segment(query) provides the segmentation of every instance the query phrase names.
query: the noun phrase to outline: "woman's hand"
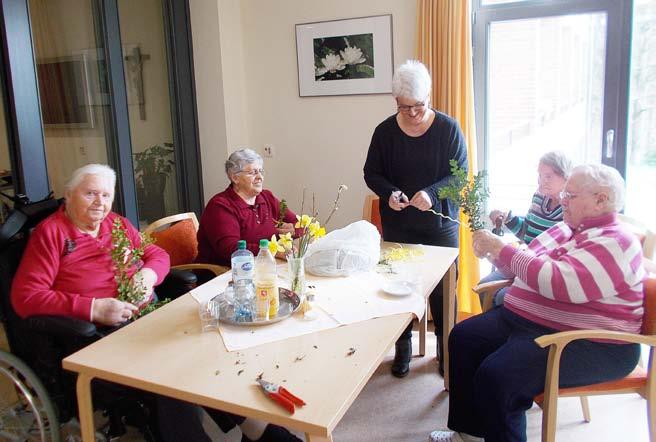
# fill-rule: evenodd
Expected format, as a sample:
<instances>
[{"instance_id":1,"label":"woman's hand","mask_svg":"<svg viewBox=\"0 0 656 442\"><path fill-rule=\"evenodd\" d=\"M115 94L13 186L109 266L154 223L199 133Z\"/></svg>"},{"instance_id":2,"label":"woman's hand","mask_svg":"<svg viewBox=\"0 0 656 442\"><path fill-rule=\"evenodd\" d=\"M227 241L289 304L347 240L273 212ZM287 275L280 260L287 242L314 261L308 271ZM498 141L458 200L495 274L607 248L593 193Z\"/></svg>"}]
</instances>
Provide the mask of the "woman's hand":
<instances>
[{"instance_id":1,"label":"woman's hand","mask_svg":"<svg viewBox=\"0 0 656 442\"><path fill-rule=\"evenodd\" d=\"M278 235L287 234L285 233L290 233L294 236L295 230L294 224L290 223L282 223L277 229Z\"/></svg>"},{"instance_id":2,"label":"woman's hand","mask_svg":"<svg viewBox=\"0 0 656 442\"><path fill-rule=\"evenodd\" d=\"M501 215L503 218L504 223L507 215L507 213L503 211L495 209L490 212L489 217L492 222L492 223L496 223L497 217L498 219Z\"/></svg>"},{"instance_id":3,"label":"woman's hand","mask_svg":"<svg viewBox=\"0 0 656 442\"><path fill-rule=\"evenodd\" d=\"M154 289L154 285L157 280L157 275L151 268L144 267L132 276L132 280L135 285L141 285L144 289L144 297L141 303L148 301L151 297Z\"/></svg>"},{"instance_id":4,"label":"woman's hand","mask_svg":"<svg viewBox=\"0 0 656 442\"><path fill-rule=\"evenodd\" d=\"M93 322L103 325L114 326L118 325L130 319L132 315L138 308L131 303L120 301L114 298L97 298L93 300L91 318Z\"/></svg>"},{"instance_id":5,"label":"woman's hand","mask_svg":"<svg viewBox=\"0 0 656 442\"><path fill-rule=\"evenodd\" d=\"M422 190L417 192L410 201L410 205L414 206L421 211L425 211L429 210L432 206L432 202L429 196L426 192Z\"/></svg>"},{"instance_id":6,"label":"woman's hand","mask_svg":"<svg viewBox=\"0 0 656 442\"><path fill-rule=\"evenodd\" d=\"M399 191L394 191L390 196L388 202L389 207L396 211L399 211L404 209L409 205L408 198L403 192Z\"/></svg>"},{"instance_id":7,"label":"woman's hand","mask_svg":"<svg viewBox=\"0 0 656 442\"><path fill-rule=\"evenodd\" d=\"M486 230L480 230L473 232L473 247L475 255L480 258L484 257L492 261L497 259L501 250L505 244L499 237Z\"/></svg>"}]
</instances>

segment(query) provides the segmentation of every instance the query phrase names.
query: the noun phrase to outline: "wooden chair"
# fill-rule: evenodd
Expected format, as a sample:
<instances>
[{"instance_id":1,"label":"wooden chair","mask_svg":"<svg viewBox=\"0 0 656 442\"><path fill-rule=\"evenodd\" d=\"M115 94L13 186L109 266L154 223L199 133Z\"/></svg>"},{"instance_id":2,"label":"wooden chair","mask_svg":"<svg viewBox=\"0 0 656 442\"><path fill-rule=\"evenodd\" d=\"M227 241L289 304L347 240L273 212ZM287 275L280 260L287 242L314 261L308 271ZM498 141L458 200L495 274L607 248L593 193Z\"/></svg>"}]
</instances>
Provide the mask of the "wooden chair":
<instances>
[{"instance_id":1,"label":"wooden chair","mask_svg":"<svg viewBox=\"0 0 656 442\"><path fill-rule=\"evenodd\" d=\"M366 195L363 210L363 219L373 224L378 230L382 236L382 226L379 209L380 201L378 195ZM427 322L430 318L430 309L427 298L425 312L422 318L419 319L419 355L423 357L426 353Z\"/></svg>"},{"instance_id":2,"label":"wooden chair","mask_svg":"<svg viewBox=\"0 0 656 442\"><path fill-rule=\"evenodd\" d=\"M534 341L542 347L550 347L544 393L536 397L535 401L543 408L542 429L542 442L555 442L557 414L557 398L577 396L586 399L584 414L589 422L589 411L587 407L587 396L598 395L636 393L647 399L647 404L650 441L656 442L656 371L654 347L656 346L656 276L651 276L645 281L644 290L644 309L642 330L641 334L637 334L597 330L582 330L562 332L539 337ZM569 388L558 388L560 359L564 347L570 342L577 339L611 339L631 343L638 343L650 346L648 367L647 371L639 365L633 372L623 379L585 386Z\"/></svg>"},{"instance_id":3,"label":"wooden chair","mask_svg":"<svg viewBox=\"0 0 656 442\"><path fill-rule=\"evenodd\" d=\"M231 269L226 267L212 264L202 263L194 263L198 250L197 231L198 233L199 223L195 213L190 212L169 216L158 220L150 224L144 231L152 236L155 240L155 244L167 251L170 257L172 269L187 270L204 270L210 272L217 276L222 274Z\"/></svg>"}]
</instances>

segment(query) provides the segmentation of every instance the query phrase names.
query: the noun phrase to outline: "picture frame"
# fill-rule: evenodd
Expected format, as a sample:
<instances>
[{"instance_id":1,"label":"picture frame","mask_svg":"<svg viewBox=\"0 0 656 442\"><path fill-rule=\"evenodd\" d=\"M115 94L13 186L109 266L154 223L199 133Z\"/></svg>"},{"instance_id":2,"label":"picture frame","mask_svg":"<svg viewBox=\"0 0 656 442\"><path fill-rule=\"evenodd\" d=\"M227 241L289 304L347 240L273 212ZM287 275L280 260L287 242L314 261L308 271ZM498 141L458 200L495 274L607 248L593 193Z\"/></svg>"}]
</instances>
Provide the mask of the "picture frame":
<instances>
[{"instance_id":1,"label":"picture frame","mask_svg":"<svg viewBox=\"0 0 656 442\"><path fill-rule=\"evenodd\" d=\"M299 90L300 97L391 93L391 87L393 71L393 59L392 14L298 24L296 24L296 38Z\"/></svg>"}]
</instances>

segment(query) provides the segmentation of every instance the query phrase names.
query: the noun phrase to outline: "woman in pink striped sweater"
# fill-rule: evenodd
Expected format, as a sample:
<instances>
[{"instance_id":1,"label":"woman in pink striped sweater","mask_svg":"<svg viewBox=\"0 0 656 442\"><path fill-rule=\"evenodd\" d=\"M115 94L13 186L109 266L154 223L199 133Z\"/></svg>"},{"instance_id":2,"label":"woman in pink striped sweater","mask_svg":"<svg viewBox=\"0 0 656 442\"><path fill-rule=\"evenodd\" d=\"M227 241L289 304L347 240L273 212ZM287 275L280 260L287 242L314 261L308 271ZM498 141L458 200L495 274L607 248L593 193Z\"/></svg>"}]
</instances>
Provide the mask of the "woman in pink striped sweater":
<instances>
[{"instance_id":1,"label":"woman in pink striped sweater","mask_svg":"<svg viewBox=\"0 0 656 442\"><path fill-rule=\"evenodd\" d=\"M639 332L641 327L644 270L640 242L617 221L617 213L624 204L624 181L616 170L604 165L583 165L574 169L561 195L564 220L541 234L524 250L505 244L488 231L474 232L474 250L477 256L487 258L500 268L515 275L515 279L506 296L504 306L462 322L453 329L449 338L451 380L448 427L460 433L437 431L430 435L433 441L468 440L472 435L490 441L526 441L526 410L532 406L533 397L544 389L548 349L542 349L533 342L536 337L558 331L591 328L631 332ZM638 345L581 340L569 344L563 352L560 376L561 387L591 384L624 377L636 367L640 350Z\"/></svg>"}]
</instances>

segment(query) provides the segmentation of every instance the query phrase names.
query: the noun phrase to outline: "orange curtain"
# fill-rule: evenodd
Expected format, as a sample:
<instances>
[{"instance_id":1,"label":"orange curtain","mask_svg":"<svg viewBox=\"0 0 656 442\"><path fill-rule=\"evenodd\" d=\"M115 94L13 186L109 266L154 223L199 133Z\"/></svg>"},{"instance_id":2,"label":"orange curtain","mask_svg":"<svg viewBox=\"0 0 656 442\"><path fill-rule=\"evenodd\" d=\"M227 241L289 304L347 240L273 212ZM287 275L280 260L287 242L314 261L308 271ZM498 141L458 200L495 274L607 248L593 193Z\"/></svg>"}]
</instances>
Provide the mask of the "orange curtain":
<instances>
[{"instance_id":1,"label":"orange curtain","mask_svg":"<svg viewBox=\"0 0 656 442\"><path fill-rule=\"evenodd\" d=\"M470 177L477 172L476 157L476 142L473 88L472 47L471 38L471 18L468 0L417 0L417 40L416 57L427 66L432 75L432 94L431 101L434 108L449 115L458 121L467 142ZM459 275L457 291L459 320L480 312L480 303L476 294L472 292L472 288L480 279L478 259L473 255L472 236L467 226L465 217L461 214L460 236Z\"/></svg>"}]
</instances>

